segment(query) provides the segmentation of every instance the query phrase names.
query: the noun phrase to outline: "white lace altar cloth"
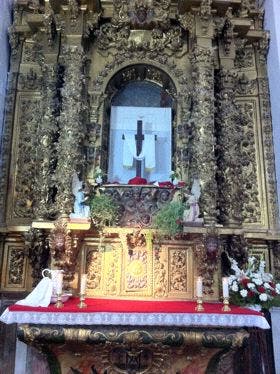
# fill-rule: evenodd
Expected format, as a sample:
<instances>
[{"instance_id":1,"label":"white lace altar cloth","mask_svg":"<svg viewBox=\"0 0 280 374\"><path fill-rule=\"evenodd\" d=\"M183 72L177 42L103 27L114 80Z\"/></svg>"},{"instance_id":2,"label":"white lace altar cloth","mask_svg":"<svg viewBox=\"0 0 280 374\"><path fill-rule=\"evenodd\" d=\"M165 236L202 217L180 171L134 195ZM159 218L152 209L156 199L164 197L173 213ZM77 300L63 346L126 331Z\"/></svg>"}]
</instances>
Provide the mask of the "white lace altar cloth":
<instances>
[{"instance_id":1,"label":"white lace altar cloth","mask_svg":"<svg viewBox=\"0 0 280 374\"><path fill-rule=\"evenodd\" d=\"M153 326L168 326L213 327L257 327L263 329L269 329L270 327L265 317L261 315L231 314L223 314L185 313L140 313L98 312L94 313L90 312L52 312L22 311L11 311L7 308L0 318L1 321L7 324L16 323L20 324L24 323L35 324L68 325L119 325L142 326L146 325Z\"/></svg>"}]
</instances>

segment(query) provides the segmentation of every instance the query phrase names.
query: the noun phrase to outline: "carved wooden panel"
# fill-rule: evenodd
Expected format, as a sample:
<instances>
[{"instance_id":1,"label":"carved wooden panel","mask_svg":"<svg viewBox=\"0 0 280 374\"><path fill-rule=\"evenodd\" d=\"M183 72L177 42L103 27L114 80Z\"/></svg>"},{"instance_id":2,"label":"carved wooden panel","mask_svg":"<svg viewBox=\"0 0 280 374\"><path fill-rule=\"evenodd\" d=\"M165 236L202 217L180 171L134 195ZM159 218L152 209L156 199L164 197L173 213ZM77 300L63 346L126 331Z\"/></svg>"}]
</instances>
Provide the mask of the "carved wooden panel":
<instances>
[{"instance_id":1,"label":"carved wooden panel","mask_svg":"<svg viewBox=\"0 0 280 374\"><path fill-rule=\"evenodd\" d=\"M259 142L260 137L259 119L257 113L257 102L254 99L250 100L238 100L237 103L241 114L242 122L243 139L241 143L242 165L242 177L244 181L245 188L243 190L243 220L245 225L252 225L260 224L264 225L267 220L266 209L263 205L265 201L264 196L264 182L262 178L263 172L263 167L261 151L261 146Z\"/></svg>"},{"instance_id":2,"label":"carved wooden panel","mask_svg":"<svg viewBox=\"0 0 280 374\"><path fill-rule=\"evenodd\" d=\"M2 273L1 284L1 289L4 291L26 291L29 285L28 282L28 263L27 259L23 245L16 243L6 243L4 249L4 253Z\"/></svg>"},{"instance_id":3,"label":"carved wooden panel","mask_svg":"<svg viewBox=\"0 0 280 374\"><path fill-rule=\"evenodd\" d=\"M146 241L144 245L137 245L132 249L127 246L126 234L121 233L119 238L110 239L110 238L103 239L101 243L96 239L85 245L82 251L84 251L84 264L81 264L81 268L88 274L87 295L91 297L97 296L114 297L126 297L131 298L140 297L149 297L159 299L169 298L176 299L193 299L194 295L194 279L196 271L194 264L194 246L185 244L181 242L176 244L164 244L158 249L153 247L151 238L146 233Z\"/></svg>"},{"instance_id":4,"label":"carved wooden panel","mask_svg":"<svg viewBox=\"0 0 280 374\"><path fill-rule=\"evenodd\" d=\"M31 218L35 215L33 210L35 200L34 179L36 175L36 151L37 139L35 135L37 130L38 124L40 120L41 106L39 95L34 94L19 95L17 99L15 132L13 142L13 147L15 151L12 156L12 165L13 194L9 194L9 218L22 220L27 218Z\"/></svg>"},{"instance_id":5,"label":"carved wooden panel","mask_svg":"<svg viewBox=\"0 0 280 374\"><path fill-rule=\"evenodd\" d=\"M168 288L168 292L169 296L172 296L188 298L193 298L193 252L191 247L187 248L181 247L168 247L168 269L169 273Z\"/></svg>"}]
</instances>

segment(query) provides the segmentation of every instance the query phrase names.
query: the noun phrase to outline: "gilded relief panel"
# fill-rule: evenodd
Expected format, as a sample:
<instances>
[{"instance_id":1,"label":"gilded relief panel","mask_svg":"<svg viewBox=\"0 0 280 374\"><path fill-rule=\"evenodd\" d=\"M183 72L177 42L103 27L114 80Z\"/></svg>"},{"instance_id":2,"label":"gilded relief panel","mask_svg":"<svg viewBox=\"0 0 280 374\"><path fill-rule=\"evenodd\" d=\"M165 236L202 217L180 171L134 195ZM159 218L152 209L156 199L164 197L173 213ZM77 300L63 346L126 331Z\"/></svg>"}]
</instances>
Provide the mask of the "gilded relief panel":
<instances>
[{"instance_id":1,"label":"gilded relief panel","mask_svg":"<svg viewBox=\"0 0 280 374\"><path fill-rule=\"evenodd\" d=\"M13 142L13 148L15 151L12 156L11 180L13 181L13 193L9 195L9 219L13 219L13 222L23 222L24 220L33 218L34 214L35 193L34 188L34 183L36 172L36 155L37 139L36 135L38 124L40 120L41 107L40 96L25 94L23 95L18 95L16 109L15 130Z\"/></svg>"},{"instance_id":2,"label":"gilded relief panel","mask_svg":"<svg viewBox=\"0 0 280 374\"><path fill-rule=\"evenodd\" d=\"M194 278L193 249L191 246L181 245L171 245L163 244L159 249L153 248L148 234L145 245L137 245L132 249L126 245L126 241L115 239L105 239L101 245L96 244L88 245L83 249L85 256L84 255L85 266L80 266L88 274L87 291L87 296L91 297L95 296L116 297L123 296L131 298L138 297L150 297L158 299L165 298L182 299L193 299Z\"/></svg>"},{"instance_id":3,"label":"gilded relief panel","mask_svg":"<svg viewBox=\"0 0 280 374\"><path fill-rule=\"evenodd\" d=\"M152 257L153 255L152 250L148 244L144 246L137 246L130 251L123 250L123 258L124 270L122 274L122 294L131 296L133 295L142 296L152 296L152 280L153 274Z\"/></svg>"},{"instance_id":4,"label":"gilded relief panel","mask_svg":"<svg viewBox=\"0 0 280 374\"><path fill-rule=\"evenodd\" d=\"M86 256L86 262L85 273L87 273L87 284L88 294L99 292L101 291L102 279L102 254L100 250L96 247L87 247L89 248L85 248Z\"/></svg>"},{"instance_id":5,"label":"gilded relief panel","mask_svg":"<svg viewBox=\"0 0 280 374\"><path fill-rule=\"evenodd\" d=\"M25 252L25 248L20 244L14 243L6 243L4 247L4 253L1 283L1 289L4 291L26 291L29 287L28 280L28 264L27 257Z\"/></svg>"},{"instance_id":6,"label":"gilded relief panel","mask_svg":"<svg viewBox=\"0 0 280 374\"><path fill-rule=\"evenodd\" d=\"M193 299L193 252L191 247L188 248L184 247L175 247L167 247L166 249L168 252L168 297L180 297L188 299Z\"/></svg>"},{"instance_id":7,"label":"gilded relief panel","mask_svg":"<svg viewBox=\"0 0 280 374\"><path fill-rule=\"evenodd\" d=\"M241 127L243 134L243 138L241 142L242 166L242 179L244 184L243 191L243 225L248 226L255 225L253 226L268 225L267 218L267 207L265 201L265 183L263 177L263 161L261 139L261 133L258 112L257 100L253 99L247 100L237 99L237 105L240 111L241 119Z\"/></svg>"},{"instance_id":8,"label":"gilded relief panel","mask_svg":"<svg viewBox=\"0 0 280 374\"><path fill-rule=\"evenodd\" d=\"M93 245L89 245L82 249L85 253L85 264L84 268L86 273L88 274L87 289L87 296L93 297L94 296L112 296L112 297L120 295L120 285L122 253L121 245L119 241L113 241L111 242L105 241Z\"/></svg>"}]
</instances>

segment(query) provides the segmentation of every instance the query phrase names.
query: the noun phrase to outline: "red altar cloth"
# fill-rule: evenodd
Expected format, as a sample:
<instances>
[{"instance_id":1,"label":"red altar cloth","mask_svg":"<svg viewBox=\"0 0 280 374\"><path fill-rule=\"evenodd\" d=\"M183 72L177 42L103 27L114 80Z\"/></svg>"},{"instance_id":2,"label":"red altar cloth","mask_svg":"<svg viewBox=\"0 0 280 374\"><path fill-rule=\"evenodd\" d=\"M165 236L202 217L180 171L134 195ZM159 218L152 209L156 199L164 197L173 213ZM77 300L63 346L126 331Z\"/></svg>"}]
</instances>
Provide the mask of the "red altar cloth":
<instances>
[{"instance_id":1,"label":"red altar cloth","mask_svg":"<svg viewBox=\"0 0 280 374\"><path fill-rule=\"evenodd\" d=\"M77 307L79 300L78 298L70 298L62 308L58 309L52 304L47 307L31 307L19 305L13 305L6 309L0 318L1 322L8 323L52 324L67 325L122 325L143 326L147 325L152 326L186 326L207 327L211 326L220 327L258 327L264 329L271 328L262 313L252 310L235 306L231 306L231 312L222 312L222 303L204 303L205 312L195 312L196 303L189 301L142 301L102 299L86 299L87 307L82 309Z\"/></svg>"},{"instance_id":2,"label":"red altar cloth","mask_svg":"<svg viewBox=\"0 0 280 374\"><path fill-rule=\"evenodd\" d=\"M86 299L87 307L81 309L77 307L79 300L78 298L71 298L64 304L63 308L57 309L54 305L56 304L50 304L48 308L42 307L30 307L16 304L9 307L9 311L26 311L49 312L58 312L62 313L66 312L75 313L98 313L102 312L117 313L195 313L196 302L190 301L152 301L126 300L104 299L96 299L90 298ZM205 302L203 305L205 310L201 313L208 314L226 314L222 310L222 303L215 303ZM237 306L231 305L231 310L230 314L249 315L263 315L259 312L246 308L242 308Z\"/></svg>"}]
</instances>

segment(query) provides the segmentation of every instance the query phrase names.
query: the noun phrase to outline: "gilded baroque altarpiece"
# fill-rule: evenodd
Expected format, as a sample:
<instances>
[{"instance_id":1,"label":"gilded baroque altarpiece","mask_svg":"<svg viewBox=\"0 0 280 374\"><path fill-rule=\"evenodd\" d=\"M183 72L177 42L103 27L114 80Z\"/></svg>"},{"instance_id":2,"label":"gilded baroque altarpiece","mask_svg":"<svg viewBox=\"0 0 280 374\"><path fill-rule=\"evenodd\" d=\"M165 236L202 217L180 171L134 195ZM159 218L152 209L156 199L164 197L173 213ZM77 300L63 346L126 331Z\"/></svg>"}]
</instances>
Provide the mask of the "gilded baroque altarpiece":
<instances>
[{"instance_id":1,"label":"gilded baroque altarpiece","mask_svg":"<svg viewBox=\"0 0 280 374\"><path fill-rule=\"evenodd\" d=\"M114 1L100 0L17 0L14 6L13 23L10 28L11 60L1 152L0 207L2 277L1 292L29 292L41 277L41 270L49 265L65 269L65 285L75 290L79 273L88 272L88 296L169 299L194 299L194 276L203 274L206 298L218 300L220 294L219 281L222 272L220 255L225 250L242 264L249 253L265 257L268 266L279 278L280 268L278 212L269 92L266 68L266 58L269 45L269 35L263 28L263 12L254 0L118 0ZM151 215L174 196L169 189L115 185L103 186L121 205L123 214L117 226L105 228L102 242L96 229L88 223L72 223L67 218L73 209L72 176L77 172L88 186L94 186L94 171L99 167L106 175L110 156L108 151L111 102L118 91L131 82L145 82L157 85L172 101L172 166L188 185L197 177L201 186L200 208L204 224L198 227L185 225L183 234L179 238L158 240L151 229Z\"/></svg>"},{"instance_id":2,"label":"gilded baroque altarpiece","mask_svg":"<svg viewBox=\"0 0 280 374\"><path fill-rule=\"evenodd\" d=\"M191 252L185 266L194 266L192 272L196 273L198 260L206 249L207 236L216 235L220 251L225 246L230 253L238 252L241 259L249 251L261 253L268 259L269 266L279 274L278 244L279 235L271 122L266 63L269 36L263 29L263 13L253 1L143 1L22 1L16 1L14 8L14 21L10 29L11 59L1 157L1 185L0 208L3 273L1 286L3 290L26 291L35 283L42 267L47 263L50 229L61 215L67 216L71 213L74 200L71 183L75 171L91 186L94 181L94 170L99 167L106 173L110 156L108 150L110 106L114 95L129 83L137 81L157 84L172 100L172 165L189 185L195 176L200 179L201 188L200 209L203 215L204 226L200 228L185 227L187 241L183 253ZM152 217L145 220L145 215L155 212L159 205L172 198L170 191L145 190L117 186L106 188L123 206L124 213L114 237L126 253L123 235L135 232L135 227L149 229ZM95 256L100 259L93 265L84 263L80 266L100 266L106 255L94 250L95 230L69 230L73 261L78 261L83 240L83 262ZM141 263L147 271L147 295L155 296L156 288L173 289L173 284L157 284L155 268L163 266L166 277L172 278L172 260L162 259L152 247L157 245L151 240L151 254ZM176 256L177 243L172 242L172 250L163 250L162 257ZM136 205L141 200L143 215L139 210L129 211L128 206ZM115 261L126 262L126 256L121 257L114 251ZM128 226L132 229L121 233L119 228ZM126 290L124 280L119 276L118 280ZM73 263L71 274L73 280L75 271ZM104 279L103 290L110 279ZM191 296L186 287L184 296ZM162 290L162 296L170 293Z\"/></svg>"}]
</instances>

